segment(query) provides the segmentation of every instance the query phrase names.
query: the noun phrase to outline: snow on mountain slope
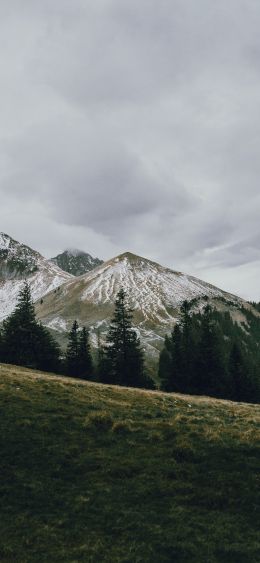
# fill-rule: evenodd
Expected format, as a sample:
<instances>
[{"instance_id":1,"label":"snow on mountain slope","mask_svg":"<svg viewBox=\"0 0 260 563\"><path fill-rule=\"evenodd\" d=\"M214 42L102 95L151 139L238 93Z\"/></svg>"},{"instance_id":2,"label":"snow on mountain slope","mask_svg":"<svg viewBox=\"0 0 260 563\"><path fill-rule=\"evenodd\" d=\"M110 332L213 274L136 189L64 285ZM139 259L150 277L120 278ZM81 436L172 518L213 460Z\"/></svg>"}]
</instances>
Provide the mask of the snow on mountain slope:
<instances>
[{"instance_id":1,"label":"snow on mountain slope","mask_svg":"<svg viewBox=\"0 0 260 563\"><path fill-rule=\"evenodd\" d=\"M216 297L222 297L227 294L219 289L193 277L171 270L144 258L138 257L129 253L125 253L100 267L85 277L86 288L80 297L82 301L91 301L96 304L109 302L113 303L116 295L122 286L129 296L133 309L141 311L144 319L157 320L165 322L172 318L171 309L179 307L185 299L190 300L201 296Z\"/></svg>"},{"instance_id":2,"label":"snow on mountain slope","mask_svg":"<svg viewBox=\"0 0 260 563\"><path fill-rule=\"evenodd\" d=\"M62 271L58 266L47 260L37 252L13 239L4 233L0 233L0 321L9 315L15 307L20 289L22 288L26 278L31 288L33 300L36 301L46 294L72 278L74 277Z\"/></svg>"},{"instance_id":3,"label":"snow on mountain slope","mask_svg":"<svg viewBox=\"0 0 260 563\"><path fill-rule=\"evenodd\" d=\"M86 324L94 335L97 330L105 331L114 309L114 304L117 293L122 286L129 297L129 302L134 311L134 323L145 345L155 347L164 337L166 332L170 331L178 318L182 302L196 300L203 305L208 300L218 300L222 303L231 303L235 306L242 304L242 300L194 277L171 270L144 258L129 253L125 253L103 264L92 271L76 279L70 280L62 286L58 294L53 292L45 296L42 304L37 304L37 313L45 324L60 331L64 330L64 322L68 328L76 317L81 324Z\"/></svg>"}]
</instances>

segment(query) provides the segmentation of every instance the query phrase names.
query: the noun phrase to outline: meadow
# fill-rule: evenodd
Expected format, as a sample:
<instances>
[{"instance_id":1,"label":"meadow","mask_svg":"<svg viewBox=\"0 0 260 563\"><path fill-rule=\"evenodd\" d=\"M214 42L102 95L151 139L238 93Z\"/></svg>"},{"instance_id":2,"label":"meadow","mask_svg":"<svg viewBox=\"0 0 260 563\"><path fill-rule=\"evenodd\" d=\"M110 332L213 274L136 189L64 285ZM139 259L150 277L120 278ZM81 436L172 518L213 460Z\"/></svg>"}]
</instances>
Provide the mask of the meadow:
<instances>
[{"instance_id":1,"label":"meadow","mask_svg":"<svg viewBox=\"0 0 260 563\"><path fill-rule=\"evenodd\" d=\"M57 563L77 562L100 563L164 563L256 563L260 561L259 514L259 434L260 408L256 405L214 399L102 385L0 364L0 381L1 452L0 461L0 563Z\"/></svg>"}]
</instances>

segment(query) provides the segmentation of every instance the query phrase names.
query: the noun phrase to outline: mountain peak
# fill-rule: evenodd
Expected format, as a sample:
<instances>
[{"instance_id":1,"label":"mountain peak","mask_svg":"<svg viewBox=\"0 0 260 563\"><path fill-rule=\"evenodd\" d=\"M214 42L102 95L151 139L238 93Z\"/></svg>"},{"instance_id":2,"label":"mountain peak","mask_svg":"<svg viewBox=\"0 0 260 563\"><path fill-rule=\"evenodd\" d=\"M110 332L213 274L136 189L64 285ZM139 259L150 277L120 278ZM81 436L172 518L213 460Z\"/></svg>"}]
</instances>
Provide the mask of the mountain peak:
<instances>
[{"instance_id":1,"label":"mountain peak","mask_svg":"<svg viewBox=\"0 0 260 563\"><path fill-rule=\"evenodd\" d=\"M142 260L145 260L146 262L146 259L139 256L131 252L127 251L116 256L110 260L108 261L112 263L115 262L115 263L120 262L126 261L132 264L135 264Z\"/></svg>"},{"instance_id":2,"label":"mountain peak","mask_svg":"<svg viewBox=\"0 0 260 563\"><path fill-rule=\"evenodd\" d=\"M61 255L64 254L69 255L75 257L83 255L88 255L89 257L89 254L81 250L75 248L69 247L71 248L66 248Z\"/></svg>"},{"instance_id":3,"label":"mountain peak","mask_svg":"<svg viewBox=\"0 0 260 563\"><path fill-rule=\"evenodd\" d=\"M69 273L75 276L80 276L92 270L103 263L99 258L94 258L89 254L84 251L72 248L68 248L53 258L51 258L51 261L60 267L64 271Z\"/></svg>"},{"instance_id":4,"label":"mountain peak","mask_svg":"<svg viewBox=\"0 0 260 563\"><path fill-rule=\"evenodd\" d=\"M114 310L114 305L118 292L122 287L125 291L130 305L133 310L133 322L142 340L151 350L155 350L162 342L167 331L171 331L179 316L182 303L186 300L192 302L194 307L203 308L206 303L219 301L221 307L239 307L242 301L203 281L183 273L174 271L150 260L136 255L131 252L125 252L103 263L79 278L75 278L66 283L61 287L58 295L53 293L45 297L44 304L38 307L37 312L44 324L58 330L62 327L69 327L75 317L77 310L78 322L89 327L94 343L96 331L106 332L109 318L111 318Z\"/></svg>"}]
</instances>

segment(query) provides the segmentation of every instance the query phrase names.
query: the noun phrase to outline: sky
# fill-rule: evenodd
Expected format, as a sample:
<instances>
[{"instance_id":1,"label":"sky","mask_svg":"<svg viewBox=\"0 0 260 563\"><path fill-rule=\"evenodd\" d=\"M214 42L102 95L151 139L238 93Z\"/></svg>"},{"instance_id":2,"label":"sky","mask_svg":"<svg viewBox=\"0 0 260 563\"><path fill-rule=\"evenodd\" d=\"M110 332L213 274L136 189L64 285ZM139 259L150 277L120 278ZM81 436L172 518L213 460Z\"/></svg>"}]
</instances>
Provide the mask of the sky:
<instances>
[{"instance_id":1,"label":"sky","mask_svg":"<svg viewBox=\"0 0 260 563\"><path fill-rule=\"evenodd\" d=\"M78 248L104 259L129 251L195 276L250 300L259 300L260 248L260 4L257 0L164 0L42 0L0 0L0 230L38 250L48 258L67 248Z\"/></svg>"}]
</instances>

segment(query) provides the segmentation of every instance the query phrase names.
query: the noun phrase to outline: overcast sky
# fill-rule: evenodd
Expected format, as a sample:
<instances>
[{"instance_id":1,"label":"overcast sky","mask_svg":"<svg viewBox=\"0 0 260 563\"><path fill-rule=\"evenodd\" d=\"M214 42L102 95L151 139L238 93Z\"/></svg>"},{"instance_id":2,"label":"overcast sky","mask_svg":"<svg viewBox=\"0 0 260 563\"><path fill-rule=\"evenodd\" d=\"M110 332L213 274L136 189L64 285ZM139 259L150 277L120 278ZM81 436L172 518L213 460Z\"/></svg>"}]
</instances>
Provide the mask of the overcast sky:
<instances>
[{"instance_id":1,"label":"overcast sky","mask_svg":"<svg viewBox=\"0 0 260 563\"><path fill-rule=\"evenodd\" d=\"M0 230L33 247L49 257L68 247L79 248L105 259L128 250L203 279L246 298L259 300L260 248L260 4L258 0L40 0L0 0Z\"/></svg>"}]
</instances>

